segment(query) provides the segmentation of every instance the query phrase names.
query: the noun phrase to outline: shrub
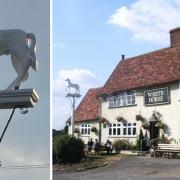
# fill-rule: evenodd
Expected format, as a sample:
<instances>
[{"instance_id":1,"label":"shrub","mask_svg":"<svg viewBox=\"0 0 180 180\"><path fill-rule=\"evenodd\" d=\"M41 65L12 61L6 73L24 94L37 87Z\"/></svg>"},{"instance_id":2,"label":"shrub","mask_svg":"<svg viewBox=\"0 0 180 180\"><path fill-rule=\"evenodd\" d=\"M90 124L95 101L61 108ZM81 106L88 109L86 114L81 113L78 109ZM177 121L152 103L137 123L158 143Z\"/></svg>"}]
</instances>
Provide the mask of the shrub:
<instances>
[{"instance_id":1,"label":"shrub","mask_svg":"<svg viewBox=\"0 0 180 180\"><path fill-rule=\"evenodd\" d=\"M84 156L84 144L82 140L75 137L72 137L68 135L63 135L61 136L53 142L53 158L56 158L57 161L60 161L64 163L68 162L71 163L76 163L81 161Z\"/></svg>"},{"instance_id":2,"label":"shrub","mask_svg":"<svg viewBox=\"0 0 180 180\"><path fill-rule=\"evenodd\" d=\"M121 139L114 141L113 145L113 149L114 148L116 152L120 152L122 150L132 150L134 147L132 143L131 143L127 140L119 140Z\"/></svg>"}]
</instances>

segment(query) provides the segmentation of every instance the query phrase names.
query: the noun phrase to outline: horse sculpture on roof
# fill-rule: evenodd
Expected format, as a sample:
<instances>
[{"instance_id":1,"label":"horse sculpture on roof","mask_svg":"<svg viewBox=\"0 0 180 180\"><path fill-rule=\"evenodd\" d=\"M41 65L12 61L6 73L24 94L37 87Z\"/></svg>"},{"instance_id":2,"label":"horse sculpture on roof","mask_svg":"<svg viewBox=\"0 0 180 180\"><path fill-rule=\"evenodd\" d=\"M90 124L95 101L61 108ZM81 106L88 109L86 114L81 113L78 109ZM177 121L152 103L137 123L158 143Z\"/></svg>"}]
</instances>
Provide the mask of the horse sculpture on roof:
<instances>
[{"instance_id":1,"label":"horse sculpture on roof","mask_svg":"<svg viewBox=\"0 0 180 180\"><path fill-rule=\"evenodd\" d=\"M6 89L9 90L13 89L18 88L20 87L21 83L27 79L29 75L29 69L31 66L33 70L37 71L38 66L35 54L36 40L35 35L32 33L25 33L27 32L20 30L16 29L14 30L0 30L0 55L11 55L11 58L12 64L17 74L17 76L14 80Z\"/></svg>"}]
</instances>

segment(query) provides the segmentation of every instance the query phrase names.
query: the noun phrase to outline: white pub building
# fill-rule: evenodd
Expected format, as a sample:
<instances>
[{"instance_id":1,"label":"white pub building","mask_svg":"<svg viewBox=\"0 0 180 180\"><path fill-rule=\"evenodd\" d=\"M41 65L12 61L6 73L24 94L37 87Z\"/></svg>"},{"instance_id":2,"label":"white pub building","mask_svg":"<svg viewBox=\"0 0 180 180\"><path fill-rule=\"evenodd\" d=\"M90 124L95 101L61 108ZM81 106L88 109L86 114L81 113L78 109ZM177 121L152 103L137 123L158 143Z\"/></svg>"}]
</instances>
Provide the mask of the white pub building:
<instances>
[{"instance_id":1,"label":"white pub building","mask_svg":"<svg viewBox=\"0 0 180 180\"><path fill-rule=\"evenodd\" d=\"M170 47L165 48L148 53L126 59L122 55L122 59L116 67L106 82L103 87L89 90L78 107L75 112L75 133L87 143L90 138L99 139L100 142L105 143L107 139L112 141L119 139L127 139L132 142L135 142L142 127L142 123L137 120L136 116L139 115L143 117L150 122L153 112L158 112L161 116L164 123L168 125L170 134L166 135L169 138L174 138L175 142L180 144L180 28L177 28L170 31ZM159 132L158 136L160 136Z\"/></svg>"}]
</instances>

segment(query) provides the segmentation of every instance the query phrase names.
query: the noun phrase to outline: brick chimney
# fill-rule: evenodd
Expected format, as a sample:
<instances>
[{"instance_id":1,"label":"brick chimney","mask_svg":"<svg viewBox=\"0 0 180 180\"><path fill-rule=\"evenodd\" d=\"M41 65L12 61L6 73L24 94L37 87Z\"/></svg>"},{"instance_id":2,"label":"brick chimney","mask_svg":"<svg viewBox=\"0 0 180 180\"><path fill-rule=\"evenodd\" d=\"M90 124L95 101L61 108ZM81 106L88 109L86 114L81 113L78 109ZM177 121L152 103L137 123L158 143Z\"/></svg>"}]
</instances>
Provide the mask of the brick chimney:
<instances>
[{"instance_id":1,"label":"brick chimney","mask_svg":"<svg viewBox=\"0 0 180 180\"><path fill-rule=\"evenodd\" d=\"M170 47L173 47L180 46L180 27L178 27L169 31L170 35Z\"/></svg>"}]
</instances>

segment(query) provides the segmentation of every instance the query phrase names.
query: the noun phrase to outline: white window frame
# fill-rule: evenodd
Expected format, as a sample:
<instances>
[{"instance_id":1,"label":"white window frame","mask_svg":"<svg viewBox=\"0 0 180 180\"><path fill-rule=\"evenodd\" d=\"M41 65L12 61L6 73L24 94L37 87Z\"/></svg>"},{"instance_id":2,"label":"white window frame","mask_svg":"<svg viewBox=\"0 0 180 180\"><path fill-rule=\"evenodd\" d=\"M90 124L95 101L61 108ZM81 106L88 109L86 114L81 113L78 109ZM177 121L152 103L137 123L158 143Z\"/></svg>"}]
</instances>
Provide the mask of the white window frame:
<instances>
[{"instance_id":1,"label":"white window frame","mask_svg":"<svg viewBox=\"0 0 180 180\"><path fill-rule=\"evenodd\" d=\"M89 124L81 124L81 136L90 136L91 134L91 125ZM82 134L82 132L83 132L83 133Z\"/></svg>"},{"instance_id":2,"label":"white window frame","mask_svg":"<svg viewBox=\"0 0 180 180\"><path fill-rule=\"evenodd\" d=\"M129 106L136 105L136 91L130 91L132 92L127 92L121 93L115 96L114 95L110 97L109 98L109 106L110 108L117 107L124 107Z\"/></svg>"},{"instance_id":3,"label":"white window frame","mask_svg":"<svg viewBox=\"0 0 180 180\"><path fill-rule=\"evenodd\" d=\"M136 137L137 133L137 124L132 122L128 122L126 123L110 123L108 127L108 136L111 137ZM133 136L133 132L134 128L136 133ZM120 133L118 136L118 132L120 129ZM124 133L124 129L125 131L127 133ZM129 132L129 128L130 130L130 135ZM111 135L110 133L111 131Z\"/></svg>"}]
</instances>

